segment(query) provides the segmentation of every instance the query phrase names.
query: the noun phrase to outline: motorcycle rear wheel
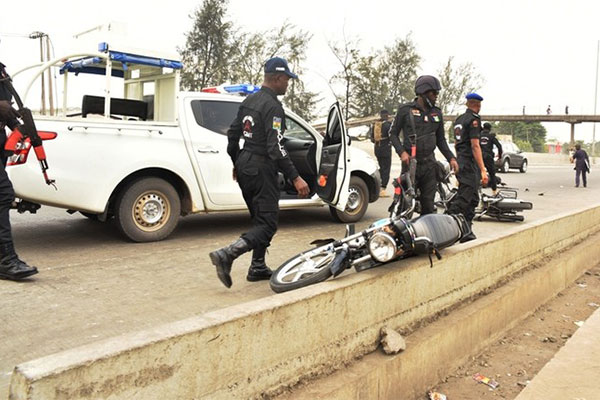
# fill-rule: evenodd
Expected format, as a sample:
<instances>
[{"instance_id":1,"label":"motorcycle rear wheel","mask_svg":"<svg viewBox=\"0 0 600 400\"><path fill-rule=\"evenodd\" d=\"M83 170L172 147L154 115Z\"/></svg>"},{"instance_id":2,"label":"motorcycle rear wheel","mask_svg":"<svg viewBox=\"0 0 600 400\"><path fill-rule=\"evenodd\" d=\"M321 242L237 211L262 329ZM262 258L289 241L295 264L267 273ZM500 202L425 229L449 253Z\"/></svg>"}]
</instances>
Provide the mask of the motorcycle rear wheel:
<instances>
[{"instance_id":1,"label":"motorcycle rear wheel","mask_svg":"<svg viewBox=\"0 0 600 400\"><path fill-rule=\"evenodd\" d=\"M332 275L330 266L336 255L329 244L321 247L303 252L296 255L284 262L272 275L270 279L270 286L273 291L279 293L296 289L324 281Z\"/></svg>"}]
</instances>

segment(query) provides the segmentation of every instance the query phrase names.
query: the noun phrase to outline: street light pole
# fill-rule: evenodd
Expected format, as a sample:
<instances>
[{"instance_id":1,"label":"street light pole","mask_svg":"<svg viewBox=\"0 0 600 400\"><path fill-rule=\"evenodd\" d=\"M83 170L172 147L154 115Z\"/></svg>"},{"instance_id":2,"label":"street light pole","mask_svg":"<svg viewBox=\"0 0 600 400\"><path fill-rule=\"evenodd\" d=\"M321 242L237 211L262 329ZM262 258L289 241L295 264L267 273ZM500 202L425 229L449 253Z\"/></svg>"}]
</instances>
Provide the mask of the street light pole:
<instances>
[{"instance_id":1,"label":"street light pole","mask_svg":"<svg viewBox=\"0 0 600 400\"><path fill-rule=\"evenodd\" d=\"M596 115L597 109L597 104L598 82L598 70L599 66L600 50L600 40L598 40L597 45L597 58L596 73L595 90L594 111L594 115ZM596 124L594 121L593 128L592 153L592 155L595 155L595 138Z\"/></svg>"},{"instance_id":2,"label":"street light pole","mask_svg":"<svg viewBox=\"0 0 600 400\"><path fill-rule=\"evenodd\" d=\"M29 39L39 39L40 43L40 61L44 64L44 50L43 39L47 36L45 33L38 31L33 32L29 34ZM44 73L41 76L41 114L44 115L46 114L46 103L45 86Z\"/></svg>"}]
</instances>

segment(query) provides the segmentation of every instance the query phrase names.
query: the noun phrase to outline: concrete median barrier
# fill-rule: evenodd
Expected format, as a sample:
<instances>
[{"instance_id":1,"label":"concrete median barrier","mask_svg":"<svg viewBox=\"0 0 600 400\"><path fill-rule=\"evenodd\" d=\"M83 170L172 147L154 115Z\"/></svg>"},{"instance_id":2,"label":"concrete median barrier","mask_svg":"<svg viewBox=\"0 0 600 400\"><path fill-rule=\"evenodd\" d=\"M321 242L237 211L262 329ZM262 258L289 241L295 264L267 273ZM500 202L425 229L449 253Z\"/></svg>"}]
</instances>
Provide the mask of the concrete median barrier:
<instances>
[{"instance_id":1,"label":"concrete median barrier","mask_svg":"<svg viewBox=\"0 0 600 400\"><path fill-rule=\"evenodd\" d=\"M209 399L255 398L276 395L299 383L337 370L372 352L377 348L380 328L385 325L411 332L424 322L507 281L512 276L532 267L548 264L549 257L554 256L600 231L600 207L593 207L531 223L510 225L493 240L470 243L445 250L443 259L430 268L428 259L423 257L400 261L372 270L346 276L326 283L216 311L151 330L123 336L74 349L19 365L14 370L10 391L10 399L160 399L164 398ZM586 255L598 258L599 248L586 248Z\"/></svg>"}]
</instances>

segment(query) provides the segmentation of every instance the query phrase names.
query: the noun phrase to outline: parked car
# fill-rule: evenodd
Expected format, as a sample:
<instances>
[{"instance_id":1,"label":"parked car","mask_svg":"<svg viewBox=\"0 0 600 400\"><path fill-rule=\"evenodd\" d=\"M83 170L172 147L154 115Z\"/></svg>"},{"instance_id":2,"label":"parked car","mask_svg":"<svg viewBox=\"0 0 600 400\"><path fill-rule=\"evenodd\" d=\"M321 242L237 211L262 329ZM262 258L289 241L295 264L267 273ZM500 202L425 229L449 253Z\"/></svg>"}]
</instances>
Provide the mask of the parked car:
<instances>
[{"instance_id":1,"label":"parked car","mask_svg":"<svg viewBox=\"0 0 600 400\"><path fill-rule=\"evenodd\" d=\"M518 169L521 173L525 173L527 171L528 163L527 159L519 148L516 144L512 142L502 141L501 143L503 151L501 159L496 159L495 164L497 169L501 172L508 173L510 169ZM495 147L494 149L496 155L497 155Z\"/></svg>"},{"instance_id":2,"label":"parked car","mask_svg":"<svg viewBox=\"0 0 600 400\"><path fill-rule=\"evenodd\" d=\"M244 98L238 94L220 94L217 89L206 92L178 92L181 62L164 54L143 55L139 52L117 51L104 46L97 52L60 57L39 67L22 97L27 105L27 92L36 78L45 73L44 68L58 67L64 78L65 94L61 116L40 116L35 118L38 130L58 133L56 137L44 142L52 179L56 180L57 190L44 184L35 158L24 154L10 158L7 169L18 197L32 203L59 207L103 222L112 218L126 237L138 243L165 239L176 228L180 216L197 213L211 213L246 209L240 189L232 177L232 163L227 151L227 130ZM309 185L311 193L308 199L298 199L293 185L280 176L281 209L329 206L334 219L344 222L353 222L361 219L370 203L378 199L380 182L377 164L367 153L351 147L338 103L330 107L325 135L321 135L299 116L287 109L284 145L299 173ZM81 101L81 113L67 114L68 86L75 84L82 88L81 81L88 73L106 75L101 81L106 87L93 91L103 96L84 95ZM256 89L249 85L229 86L227 92L250 92Z\"/></svg>"}]
</instances>

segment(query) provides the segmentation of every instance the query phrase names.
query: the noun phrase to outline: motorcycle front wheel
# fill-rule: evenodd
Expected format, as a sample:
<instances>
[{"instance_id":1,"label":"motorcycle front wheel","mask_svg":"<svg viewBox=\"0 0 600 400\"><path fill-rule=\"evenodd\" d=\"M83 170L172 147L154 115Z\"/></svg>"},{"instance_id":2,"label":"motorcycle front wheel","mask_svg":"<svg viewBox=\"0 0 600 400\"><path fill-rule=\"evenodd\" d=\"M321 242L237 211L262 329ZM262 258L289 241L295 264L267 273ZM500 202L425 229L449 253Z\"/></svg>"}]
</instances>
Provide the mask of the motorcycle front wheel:
<instances>
[{"instance_id":1,"label":"motorcycle front wheel","mask_svg":"<svg viewBox=\"0 0 600 400\"><path fill-rule=\"evenodd\" d=\"M330 266L334 259L336 254L331 245L326 245L299 254L284 262L272 275L270 279L270 286L273 291L279 293L296 289L324 281L331 276Z\"/></svg>"}]
</instances>

